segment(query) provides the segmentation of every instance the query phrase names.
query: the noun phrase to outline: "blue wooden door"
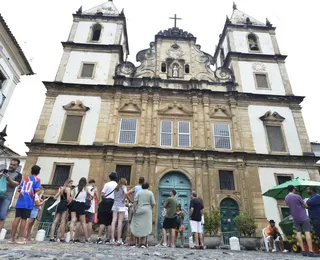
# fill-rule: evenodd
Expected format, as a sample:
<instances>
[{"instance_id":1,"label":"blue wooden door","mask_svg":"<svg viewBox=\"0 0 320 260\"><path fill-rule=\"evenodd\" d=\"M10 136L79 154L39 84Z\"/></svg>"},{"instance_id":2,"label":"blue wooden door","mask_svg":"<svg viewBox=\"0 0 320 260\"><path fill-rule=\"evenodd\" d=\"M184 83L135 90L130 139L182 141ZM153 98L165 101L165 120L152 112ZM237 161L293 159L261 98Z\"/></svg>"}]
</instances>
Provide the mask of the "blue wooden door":
<instances>
[{"instance_id":1,"label":"blue wooden door","mask_svg":"<svg viewBox=\"0 0 320 260\"><path fill-rule=\"evenodd\" d=\"M161 179L159 184L158 211L158 240L161 241L161 230L164 218L161 214L164 202L166 201L170 194L170 192L173 188L177 191L176 198L179 203L180 204L185 215L184 224L185 229L184 234L185 240L186 242L191 233L189 222L189 208L191 192L191 184L186 176L178 172L172 172L167 174Z\"/></svg>"},{"instance_id":2,"label":"blue wooden door","mask_svg":"<svg viewBox=\"0 0 320 260\"><path fill-rule=\"evenodd\" d=\"M228 239L233 236L237 233L237 229L236 225L234 221L234 218L239 215L239 208L238 204L235 200L228 198L223 200L222 200L220 204L220 209L222 217L221 220L221 230L223 234L224 243L225 241L226 243Z\"/></svg>"}]
</instances>

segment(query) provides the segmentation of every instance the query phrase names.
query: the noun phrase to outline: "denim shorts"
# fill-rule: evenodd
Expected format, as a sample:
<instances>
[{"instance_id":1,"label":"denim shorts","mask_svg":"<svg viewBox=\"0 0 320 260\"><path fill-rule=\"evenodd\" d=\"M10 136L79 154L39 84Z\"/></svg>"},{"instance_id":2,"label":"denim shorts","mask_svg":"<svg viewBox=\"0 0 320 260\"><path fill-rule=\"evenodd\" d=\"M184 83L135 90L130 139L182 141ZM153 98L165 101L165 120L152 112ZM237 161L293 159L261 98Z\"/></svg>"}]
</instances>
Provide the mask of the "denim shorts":
<instances>
[{"instance_id":1,"label":"denim shorts","mask_svg":"<svg viewBox=\"0 0 320 260\"><path fill-rule=\"evenodd\" d=\"M11 203L11 199L5 198L1 198L0 196L0 220L5 220L7 215L7 213L9 209L9 207Z\"/></svg>"}]
</instances>

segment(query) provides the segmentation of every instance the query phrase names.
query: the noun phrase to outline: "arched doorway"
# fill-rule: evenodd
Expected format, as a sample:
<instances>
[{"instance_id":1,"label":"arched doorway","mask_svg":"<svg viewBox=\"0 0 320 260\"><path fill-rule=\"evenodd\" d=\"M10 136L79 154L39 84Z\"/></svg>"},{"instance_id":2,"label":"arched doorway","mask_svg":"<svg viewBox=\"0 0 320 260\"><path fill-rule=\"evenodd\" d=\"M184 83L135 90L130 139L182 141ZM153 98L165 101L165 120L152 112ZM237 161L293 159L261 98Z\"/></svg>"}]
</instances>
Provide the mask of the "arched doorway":
<instances>
[{"instance_id":1,"label":"arched doorway","mask_svg":"<svg viewBox=\"0 0 320 260\"><path fill-rule=\"evenodd\" d=\"M171 190L174 189L177 191L176 198L181 206L183 211L185 215L184 223L185 231L184 230L185 241L189 241L187 240L190 235L191 230L189 224L189 208L191 192L191 184L189 180L185 175L180 172L170 172L163 176L159 183L158 208L158 228L157 232L159 241L161 238L161 230L164 218L161 214L163 204L167 199Z\"/></svg>"},{"instance_id":2,"label":"arched doorway","mask_svg":"<svg viewBox=\"0 0 320 260\"><path fill-rule=\"evenodd\" d=\"M234 223L234 218L239 215L239 207L238 203L234 200L230 198L227 198L222 200L220 204L221 218L221 230L223 234L223 239L226 240L235 235L233 233L237 232L237 228L235 222Z\"/></svg>"}]
</instances>

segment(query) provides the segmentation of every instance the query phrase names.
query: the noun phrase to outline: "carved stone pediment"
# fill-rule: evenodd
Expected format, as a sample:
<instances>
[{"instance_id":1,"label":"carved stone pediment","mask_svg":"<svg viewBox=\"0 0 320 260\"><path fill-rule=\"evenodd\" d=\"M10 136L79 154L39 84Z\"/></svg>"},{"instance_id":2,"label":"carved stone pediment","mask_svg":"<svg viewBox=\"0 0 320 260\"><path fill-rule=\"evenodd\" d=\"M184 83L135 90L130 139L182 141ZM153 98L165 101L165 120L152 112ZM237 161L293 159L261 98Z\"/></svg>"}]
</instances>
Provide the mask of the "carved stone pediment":
<instances>
[{"instance_id":1,"label":"carved stone pediment","mask_svg":"<svg viewBox=\"0 0 320 260\"><path fill-rule=\"evenodd\" d=\"M127 102L123 103L119 110L120 113L130 113L139 114L141 113L141 109L138 104L137 104L131 99L130 98L129 102Z\"/></svg>"},{"instance_id":2,"label":"carved stone pediment","mask_svg":"<svg viewBox=\"0 0 320 260\"><path fill-rule=\"evenodd\" d=\"M193 115L193 111L189 109L184 107L181 105L175 102L172 104L168 105L163 108L158 110L158 114L161 115L166 115L183 116L191 116Z\"/></svg>"},{"instance_id":3,"label":"carved stone pediment","mask_svg":"<svg viewBox=\"0 0 320 260\"><path fill-rule=\"evenodd\" d=\"M153 42L150 43L150 48L143 50L138 53L136 57L136 60L142 64L137 68L136 67L136 71L134 75L136 77L154 77L155 75L155 64L156 66L155 60L156 56L155 47L155 43Z\"/></svg>"},{"instance_id":4,"label":"carved stone pediment","mask_svg":"<svg viewBox=\"0 0 320 260\"><path fill-rule=\"evenodd\" d=\"M231 118L232 116L230 112L227 107L219 105L216 106L216 107L211 110L210 115L211 118Z\"/></svg>"},{"instance_id":5,"label":"carved stone pediment","mask_svg":"<svg viewBox=\"0 0 320 260\"><path fill-rule=\"evenodd\" d=\"M84 105L82 101L78 100L76 101L72 101L68 104L63 106L63 108L67 111L80 111L85 112L89 110L90 108Z\"/></svg>"},{"instance_id":6,"label":"carved stone pediment","mask_svg":"<svg viewBox=\"0 0 320 260\"><path fill-rule=\"evenodd\" d=\"M286 119L280 115L276 112L269 111L267 112L262 116L259 118L264 122L280 122L280 123L284 121Z\"/></svg>"},{"instance_id":7,"label":"carved stone pediment","mask_svg":"<svg viewBox=\"0 0 320 260\"><path fill-rule=\"evenodd\" d=\"M215 72L215 75L217 79L223 82L227 82L229 81L234 82L234 76L232 71L228 68L223 67L219 67Z\"/></svg>"},{"instance_id":8,"label":"carved stone pediment","mask_svg":"<svg viewBox=\"0 0 320 260\"><path fill-rule=\"evenodd\" d=\"M118 64L116 67L116 76L121 76L132 77L134 74L136 70L136 68L134 64L130 62L125 62Z\"/></svg>"}]
</instances>

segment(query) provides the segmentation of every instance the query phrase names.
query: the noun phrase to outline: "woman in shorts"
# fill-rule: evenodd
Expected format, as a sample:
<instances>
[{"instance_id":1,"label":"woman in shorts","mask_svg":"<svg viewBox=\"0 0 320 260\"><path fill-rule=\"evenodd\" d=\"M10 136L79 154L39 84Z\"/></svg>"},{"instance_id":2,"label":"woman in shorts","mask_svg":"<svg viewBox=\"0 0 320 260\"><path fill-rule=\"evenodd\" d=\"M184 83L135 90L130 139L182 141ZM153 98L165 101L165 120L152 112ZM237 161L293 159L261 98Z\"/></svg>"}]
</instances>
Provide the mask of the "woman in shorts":
<instances>
[{"instance_id":1,"label":"woman in shorts","mask_svg":"<svg viewBox=\"0 0 320 260\"><path fill-rule=\"evenodd\" d=\"M180 247L183 248L184 246L184 213L181 209L181 204L179 204L177 210L177 226L175 232L176 232L175 239L175 244L176 244L178 237L179 233L180 235L181 244Z\"/></svg>"},{"instance_id":2,"label":"woman in shorts","mask_svg":"<svg viewBox=\"0 0 320 260\"><path fill-rule=\"evenodd\" d=\"M115 244L119 245L123 244L121 236L122 230L122 225L124 217L126 210L125 200L127 195L127 186L126 188L127 183L126 179L122 178L118 184L114 192L114 203L112 209L113 215L111 227L111 242L112 244L117 243ZM115 240L115 235L116 223L118 224L117 227L117 237L118 241L116 243Z\"/></svg>"}]
</instances>

